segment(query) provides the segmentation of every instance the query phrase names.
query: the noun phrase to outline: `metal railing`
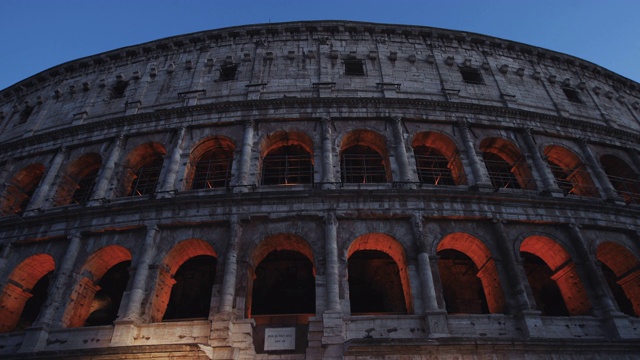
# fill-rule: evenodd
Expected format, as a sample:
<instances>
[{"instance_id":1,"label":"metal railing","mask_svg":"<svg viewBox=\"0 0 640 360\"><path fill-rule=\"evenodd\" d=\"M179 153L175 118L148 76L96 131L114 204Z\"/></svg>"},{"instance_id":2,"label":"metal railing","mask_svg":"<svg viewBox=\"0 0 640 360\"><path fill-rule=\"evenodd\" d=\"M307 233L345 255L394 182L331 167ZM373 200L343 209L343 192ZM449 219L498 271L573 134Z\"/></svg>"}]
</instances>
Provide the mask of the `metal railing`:
<instances>
[{"instance_id":1,"label":"metal railing","mask_svg":"<svg viewBox=\"0 0 640 360\"><path fill-rule=\"evenodd\" d=\"M599 191L593 182L589 173L586 169L583 164L582 164L575 168L566 168L550 163L548 165L550 168L560 189L564 192L565 195L575 195L595 197L599 197Z\"/></svg>"},{"instance_id":2,"label":"metal railing","mask_svg":"<svg viewBox=\"0 0 640 360\"><path fill-rule=\"evenodd\" d=\"M496 189L510 189L533 190L537 188L535 181L535 179L530 176L531 172L527 163L522 161L511 164L505 161L497 160L483 160L488 171L492 186Z\"/></svg>"},{"instance_id":3,"label":"metal railing","mask_svg":"<svg viewBox=\"0 0 640 360\"><path fill-rule=\"evenodd\" d=\"M416 163L416 168L420 184L437 185L457 185L466 183L466 180L462 171L458 176L454 176L450 166L450 161L443 156L433 155L415 155Z\"/></svg>"},{"instance_id":4,"label":"metal railing","mask_svg":"<svg viewBox=\"0 0 640 360\"><path fill-rule=\"evenodd\" d=\"M360 184L375 183L384 183L388 182L383 159L379 154L343 154L341 156L341 179L342 183L356 183Z\"/></svg>"},{"instance_id":5,"label":"metal railing","mask_svg":"<svg viewBox=\"0 0 640 360\"><path fill-rule=\"evenodd\" d=\"M302 184L313 184L314 168L310 154L299 154L297 155L268 155L262 159L262 170L261 185L279 185Z\"/></svg>"},{"instance_id":6,"label":"metal railing","mask_svg":"<svg viewBox=\"0 0 640 360\"><path fill-rule=\"evenodd\" d=\"M153 194L159 181L159 177L162 166L162 162L154 161L152 164L143 166L138 169L135 173L134 179L131 187L131 191L129 192L129 196L140 196Z\"/></svg>"},{"instance_id":7,"label":"metal railing","mask_svg":"<svg viewBox=\"0 0 640 360\"><path fill-rule=\"evenodd\" d=\"M624 198L625 202L628 204L640 205L640 180L631 178L614 176L608 175L609 180L620 196Z\"/></svg>"},{"instance_id":8,"label":"metal railing","mask_svg":"<svg viewBox=\"0 0 640 360\"><path fill-rule=\"evenodd\" d=\"M232 158L222 158L218 159L200 160L195 165L194 175L191 187L192 190L217 188L227 188L230 184L231 176Z\"/></svg>"}]
</instances>

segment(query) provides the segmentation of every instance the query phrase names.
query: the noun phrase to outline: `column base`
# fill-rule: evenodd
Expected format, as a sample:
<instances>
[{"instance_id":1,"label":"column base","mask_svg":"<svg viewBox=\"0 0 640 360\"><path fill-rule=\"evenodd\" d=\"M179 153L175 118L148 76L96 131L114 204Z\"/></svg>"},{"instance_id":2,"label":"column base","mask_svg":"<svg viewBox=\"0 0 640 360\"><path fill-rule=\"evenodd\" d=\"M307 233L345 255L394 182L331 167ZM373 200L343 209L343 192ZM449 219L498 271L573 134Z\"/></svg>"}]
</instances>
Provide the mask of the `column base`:
<instances>
[{"instance_id":1,"label":"column base","mask_svg":"<svg viewBox=\"0 0 640 360\"><path fill-rule=\"evenodd\" d=\"M119 320L114 322L114 328L110 346L128 346L133 345L139 336L139 329L135 321L131 320Z\"/></svg>"},{"instance_id":2,"label":"column base","mask_svg":"<svg viewBox=\"0 0 640 360\"><path fill-rule=\"evenodd\" d=\"M426 311L424 319L425 324L429 339L430 338L447 337L449 334L447 317L447 313L443 311Z\"/></svg>"},{"instance_id":3,"label":"column base","mask_svg":"<svg viewBox=\"0 0 640 360\"><path fill-rule=\"evenodd\" d=\"M21 353L27 353L36 352L41 350L45 348L46 344L49 334L48 328L44 327L31 327L26 330L25 333L22 344L18 352Z\"/></svg>"}]
</instances>

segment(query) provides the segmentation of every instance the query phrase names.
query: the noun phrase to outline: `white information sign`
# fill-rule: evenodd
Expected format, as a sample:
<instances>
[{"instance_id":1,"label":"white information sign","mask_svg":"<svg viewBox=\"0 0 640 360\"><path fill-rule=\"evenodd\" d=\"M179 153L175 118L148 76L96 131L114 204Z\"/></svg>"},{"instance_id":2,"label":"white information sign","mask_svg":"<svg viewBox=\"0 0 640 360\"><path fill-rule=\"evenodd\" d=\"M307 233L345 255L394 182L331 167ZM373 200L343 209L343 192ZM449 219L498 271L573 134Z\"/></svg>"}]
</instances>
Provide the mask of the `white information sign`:
<instances>
[{"instance_id":1,"label":"white information sign","mask_svg":"<svg viewBox=\"0 0 640 360\"><path fill-rule=\"evenodd\" d=\"M286 328L265 328L265 338L264 349L265 351L278 350L295 350L295 327L290 327Z\"/></svg>"}]
</instances>

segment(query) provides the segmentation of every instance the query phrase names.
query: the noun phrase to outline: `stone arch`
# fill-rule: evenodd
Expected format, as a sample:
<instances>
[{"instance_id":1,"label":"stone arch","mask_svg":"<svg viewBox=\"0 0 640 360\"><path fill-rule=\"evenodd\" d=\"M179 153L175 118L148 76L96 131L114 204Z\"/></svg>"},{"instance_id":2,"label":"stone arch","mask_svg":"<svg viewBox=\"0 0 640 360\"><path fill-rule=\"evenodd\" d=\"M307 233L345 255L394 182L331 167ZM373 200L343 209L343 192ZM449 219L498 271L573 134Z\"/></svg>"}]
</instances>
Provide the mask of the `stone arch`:
<instances>
[{"instance_id":1,"label":"stone arch","mask_svg":"<svg viewBox=\"0 0 640 360\"><path fill-rule=\"evenodd\" d=\"M9 276L6 284L0 294L0 334L17 330L22 330L30 325L35 321L40 311L46 300L48 287L48 275L54 271L55 267L55 261L49 254L38 254L28 257L16 266Z\"/></svg>"},{"instance_id":2,"label":"stone arch","mask_svg":"<svg viewBox=\"0 0 640 360\"><path fill-rule=\"evenodd\" d=\"M222 136L213 136L205 139L197 143L192 149L189 155L189 160L187 166L185 182L185 188L194 190L201 189L220 188L229 187L231 180L235 145L230 138Z\"/></svg>"},{"instance_id":3,"label":"stone arch","mask_svg":"<svg viewBox=\"0 0 640 360\"><path fill-rule=\"evenodd\" d=\"M294 131L289 132L285 131L278 131L268 135L260 141L261 177L261 184L266 185L297 184L308 184L313 182L314 170L313 142L305 133Z\"/></svg>"},{"instance_id":4,"label":"stone arch","mask_svg":"<svg viewBox=\"0 0 640 360\"><path fill-rule=\"evenodd\" d=\"M67 166L58 186L54 201L54 206L60 206L74 203L77 204L85 204L91 197L96 180L98 172L102 164L102 159L100 155L96 153L88 153L79 157Z\"/></svg>"},{"instance_id":5,"label":"stone arch","mask_svg":"<svg viewBox=\"0 0 640 360\"><path fill-rule=\"evenodd\" d=\"M149 142L138 146L130 152L126 158L121 180L120 193L123 196L136 196L149 195L154 193L158 184L161 170L166 152L164 146L156 142Z\"/></svg>"},{"instance_id":6,"label":"stone arch","mask_svg":"<svg viewBox=\"0 0 640 360\"><path fill-rule=\"evenodd\" d=\"M575 266L568 252L557 242L549 237L538 235L533 235L524 239L520 246L520 253L523 258L529 284L539 310L545 315L584 315L591 310L591 304ZM562 307L566 307L566 314Z\"/></svg>"},{"instance_id":7,"label":"stone arch","mask_svg":"<svg viewBox=\"0 0 640 360\"><path fill-rule=\"evenodd\" d=\"M630 167L626 161L614 155L606 154L600 157L600 163L609 180L620 196L623 197L626 203L640 204L640 178L636 172Z\"/></svg>"},{"instance_id":8,"label":"stone arch","mask_svg":"<svg viewBox=\"0 0 640 360\"><path fill-rule=\"evenodd\" d=\"M512 142L503 138L495 137L487 137L480 143L479 148L482 152L484 162L489 174L492 183L495 189L506 188L533 190L537 188L529 166L518 147Z\"/></svg>"},{"instance_id":9,"label":"stone arch","mask_svg":"<svg viewBox=\"0 0 640 360\"><path fill-rule=\"evenodd\" d=\"M567 195L571 194L576 195L596 197L599 195L598 191L583 161L572 151L564 147L557 145L550 145L545 147L543 152L547 160L549 166L560 189Z\"/></svg>"},{"instance_id":10,"label":"stone arch","mask_svg":"<svg viewBox=\"0 0 640 360\"><path fill-rule=\"evenodd\" d=\"M380 295L383 304L378 304L383 307L379 309L371 309L359 303L359 298L354 297L351 303L352 309L362 308L374 313L383 312L408 313L412 312L411 291L407 266L406 254L404 248L395 238L383 233L369 233L357 237L349 246L347 252L347 259L350 294L354 294L353 290L362 285L363 297L368 293L376 293ZM380 281L376 281L376 275Z\"/></svg>"},{"instance_id":11,"label":"stone arch","mask_svg":"<svg viewBox=\"0 0 640 360\"><path fill-rule=\"evenodd\" d=\"M459 232L445 235L437 245L437 251L440 257L438 261L439 272L442 279L443 290L448 312L473 313L503 313L505 308L505 301L496 264L488 247L479 239L467 233Z\"/></svg>"},{"instance_id":12,"label":"stone arch","mask_svg":"<svg viewBox=\"0 0 640 360\"><path fill-rule=\"evenodd\" d=\"M96 295L101 289L101 281L106 274L117 266L127 271L132 258L128 249L118 245L110 245L100 249L89 256L79 273L80 277L70 296L70 301L63 317L63 325L68 328L85 326L90 315L96 311L103 310L105 306L110 304L116 311L121 300L122 293L126 287L128 280L128 272L114 287L122 292L117 293L111 297L110 302L99 299Z\"/></svg>"},{"instance_id":13,"label":"stone arch","mask_svg":"<svg viewBox=\"0 0 640 360\"><path fill-rule=\"evenodd\" d=\"M431 131L417 133L413 139L412 144L419 181L424 184L441 185L461 185L466 184L466 179L463 167L456 144L450 137L443 133Z\"/></svg>"},{"instance_id":14,"label":"stone arch","mask_svg":"<svg viewBox=\"0 0 640 360\"><path fill-rule=\"evenodd\" d=\"M20 214L24 212L28 206L30 200L43 177L45 169L44 165L38 163L27 166L18 171L14 177L8 182L2 194L1 203L1 210L3 215L14 214Z\"/></svg>"},{"instance_id":15,"label":"stone arch","mask_svg":"<svg viewBox=\"0 0 640 360\"><path fill-rule=\"evenodd\" d=\"M383 183L390 182L392 178L391 173L388 151L384 137L378 133L370 130L361 129L352 131L343 137L340 146L340 159L341 179L342 183Z\"/></svg>"},{"instance_id":16,"label":"stone arch","mask_svg":"<svg viewBox=\"0 0 640 360\"><path fill-rule=\"evenodd\" d=\"M251 253L250 264L253 271L253 279L250 279L247 309L249 318L256 315L302 314L315 313L315 263L312 249L308 242L298 235L286 233L281 233L267 237L256 246Z\"/></svg>"},{"instance_id":17,"label":"stone arch","mask_svg":"<svg viewBox=\"0 0 640 360\"><path fill-rule=\"evenodd\" d=\"M194 258L201 257L203 261L199 261L198 265L207 263L206 259L216 259L217 255L212 245L200 239L189 239L178 242L164 258L158 272L158 278L152 299L151 312L151 321L154 322L162 321L169 306L177 301L175 294L172 298L172 290L176 284L181 279L176 279L176 275L183 265ZM213 270L214 275L212 278L210 273L196 274L199 275L207 275L202 284L191 289L198 293L198 297L205 298L210 300L212 287L213 283L211 282L215 276L215 266ZM180 318L188 316L182 316L182 311L175 311L170 318ZM194 309L194 312L201 313L200 309Z\"/></svg>"},{"instance_id":18,"label":"stone arch","mask_svg":"<svg viewBox=\"0 0 640 360\"><path fill-rule=\"evenodd\" d=\"M640 316L640 261L634 254L625 247L619 244L609 241L605 241L598 246L596 253L597 258L603 266L602 269L605 274L605 277L621 311L629 315L636 316Z\"/></svg>"}]
</instances>

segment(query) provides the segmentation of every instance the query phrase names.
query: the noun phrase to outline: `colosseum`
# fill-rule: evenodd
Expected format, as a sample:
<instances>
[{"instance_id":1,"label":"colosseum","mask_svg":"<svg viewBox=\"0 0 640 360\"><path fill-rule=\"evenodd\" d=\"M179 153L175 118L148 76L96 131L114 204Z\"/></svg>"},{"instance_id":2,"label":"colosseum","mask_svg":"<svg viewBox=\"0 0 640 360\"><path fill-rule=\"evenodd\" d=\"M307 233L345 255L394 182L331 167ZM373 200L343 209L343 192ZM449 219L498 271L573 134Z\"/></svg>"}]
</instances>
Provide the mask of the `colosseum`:
<instances>
[{"instance_id":1,"label":"colosseum","mask_svg":"<svg viewBox=\"0 0 640 360\"><path fill-rule=\"evenodd\" d=\"M187 34L110 51L58 65L0 91L0 359L478 359L638 359L640 350L640 85L588 61L537 47L484 35L426 27L342 21L314 21L242 26Z\"/></svg>"}]
</instances>

